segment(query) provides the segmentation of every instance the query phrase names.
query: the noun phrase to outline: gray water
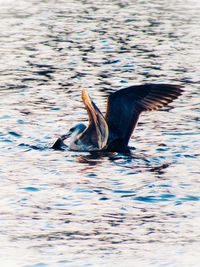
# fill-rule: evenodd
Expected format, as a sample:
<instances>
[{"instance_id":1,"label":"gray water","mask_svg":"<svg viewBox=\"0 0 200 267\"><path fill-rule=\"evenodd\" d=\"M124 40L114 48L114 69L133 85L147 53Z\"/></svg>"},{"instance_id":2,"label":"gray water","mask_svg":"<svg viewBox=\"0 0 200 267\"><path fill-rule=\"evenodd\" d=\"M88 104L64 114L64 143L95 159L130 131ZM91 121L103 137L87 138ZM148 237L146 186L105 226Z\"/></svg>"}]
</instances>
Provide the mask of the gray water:
<instances>
[{"instance_id":1,"label":"gray water","mask_svg":"<svg viewBox=\"0 0 200 267\"><path fill-rule=\"evenodd\" d=\"M200 71L200 2L196 0L151 0L76 1L52 0L45 1L33 0L28 1L0 0L0 7L0 189L0 266L29 267L65 266L75 267L96 266L189 267L200 267L200 177L199 162L200 148L199 109ZM183 84L186 92L168 107L159 111L143 114L136 130L130 141L130 146L135 148L129 155L116 153L104 155L66 151L54 151L49 148L60 134L64 134L72 125L82 121L87 122L87 115L80 97L81 89L88 89L90 94L101 110L106 111L106 95L123 87L147 82Z\"/></svg>"}]
</instances>

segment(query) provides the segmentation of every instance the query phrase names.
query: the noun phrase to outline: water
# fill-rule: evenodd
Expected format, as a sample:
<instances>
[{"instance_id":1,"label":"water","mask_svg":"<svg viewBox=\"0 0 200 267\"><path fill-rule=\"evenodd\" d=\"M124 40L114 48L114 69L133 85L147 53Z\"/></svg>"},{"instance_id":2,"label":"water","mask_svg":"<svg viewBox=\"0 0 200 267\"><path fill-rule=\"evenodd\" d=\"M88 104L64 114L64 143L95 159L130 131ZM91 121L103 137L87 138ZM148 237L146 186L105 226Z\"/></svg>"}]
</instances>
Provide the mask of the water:
<instances>
[{"instance_id":1,"label":"water","mask_svg":"<svg viewBox=\"0 0 200 267\"><path fill-rule=\"evenodd\" d=\"M199 48L200 2L196 0L162 1L127 1L123 0L103 1L68 1L10 0L0 2L0 120L1 124L0 133L0 191L0 266L40 267L55 266L115 266L198 267L200 259L200 236L199 145L199 91L200 73ZM88 119L80 97L81 89L87 88L94 100L102 110L105 110L107 95L111 92L129 85L147 82L167 82L185 85L185 94L168 107L156 112L143 114L129 145L136 148L130 155L118 154L97 155L88 153L54 151L48 148L60 134L64 134L74 124Z\"/></svg>"}]
</instances>

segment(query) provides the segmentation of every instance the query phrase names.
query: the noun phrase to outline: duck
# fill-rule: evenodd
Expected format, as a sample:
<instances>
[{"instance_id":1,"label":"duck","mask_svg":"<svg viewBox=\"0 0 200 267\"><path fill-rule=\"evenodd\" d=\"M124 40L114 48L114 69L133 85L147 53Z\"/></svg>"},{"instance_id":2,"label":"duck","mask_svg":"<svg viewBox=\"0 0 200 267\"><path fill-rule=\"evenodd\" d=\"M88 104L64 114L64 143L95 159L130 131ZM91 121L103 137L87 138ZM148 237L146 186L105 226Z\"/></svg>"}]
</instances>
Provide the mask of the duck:
<instances>
[{"instance_id":1,"label":"duck","mask_svg":"<svg viewBox=\"0 0 200 267\"><path fill-rule=\"evenodd\" d=\"M87 90L83 89L81 94L83 102L87 111L88 117L88 124L79 123L69 129L67 133L59 137L51 147L56 150L61 150L67 147L66 140L69 140L68 145L69 149L75 151L98 151L119 152L123 152L129 149L128 144L133 132L136 127L140 116L143 112L154 111L166 106L180 96L183 91L183 86L170 84L144 84L140 85L135 85L115 91L107 97L107 106L105 114L103 114L91 98Z\"/></svg>"}]
</instances>

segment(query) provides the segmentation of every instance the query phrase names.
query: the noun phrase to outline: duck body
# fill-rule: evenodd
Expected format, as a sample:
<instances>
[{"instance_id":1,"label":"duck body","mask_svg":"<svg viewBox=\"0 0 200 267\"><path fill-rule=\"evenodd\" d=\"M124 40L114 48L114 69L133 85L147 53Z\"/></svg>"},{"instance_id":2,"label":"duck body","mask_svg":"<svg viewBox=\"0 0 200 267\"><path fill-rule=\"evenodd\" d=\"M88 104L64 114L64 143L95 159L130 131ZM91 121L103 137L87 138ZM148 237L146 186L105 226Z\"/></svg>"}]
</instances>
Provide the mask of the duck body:
<instances>
[{"instance_id":1,"label":"duck body","mask_svg":"<svg viewBox=\"0 0 200 267\"><path fill-rule=\"evenodd\" d=\"M164 106L166 106L183 93L182 86L166 84L146 84L142 85L137 85L128 87L117 91L109 95L107 102L107 108L106 113L104 116L96 105L91 99L86 89L82 91L82 99L88 114L89 121L88 126L81 123L73 127L64 135L57 139L52 148L57 149L61 149L65 144L65 140L70 137L69 147L71 150L82 151L105 151L122 152L128 150L128 143L133 131L137 124L139 117L142 112L156 110Z\"/></svg>"}]
</instances>

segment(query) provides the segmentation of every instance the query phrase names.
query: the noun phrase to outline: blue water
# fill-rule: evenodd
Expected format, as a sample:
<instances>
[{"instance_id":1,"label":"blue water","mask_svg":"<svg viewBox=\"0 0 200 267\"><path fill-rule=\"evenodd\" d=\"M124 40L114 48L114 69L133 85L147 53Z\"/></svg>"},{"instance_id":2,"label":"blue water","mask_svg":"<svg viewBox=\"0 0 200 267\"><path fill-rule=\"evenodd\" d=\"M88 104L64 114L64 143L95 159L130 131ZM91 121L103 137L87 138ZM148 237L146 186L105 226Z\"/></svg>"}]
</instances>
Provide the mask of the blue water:
<instances>
[{"instance_id":1,"label":"blue water","mask_svg":"<svg viewBox=\"0 0 200 267\"><path fill-rule=\"evenodd\" d=\"M116 0L108 2L102 1L41 1L37 0L19 1L0 1L0 120L1 124L0 133L0 265L13 267L94 266L189 267L199 267L200 257L200 188L199 184L200 172L199 164L200 152L199 104L200 76L199 45L200 3L194 0L182 1L128 1ZM59 135L64 134L74 124L87 121L87 115L80 97L81 89L87 89L101 110L106 111L106 98L109 93L129 85L148 82L175 83L185 86L185 93L168 107L159 111L142 114L136 130L130 141L131 153L127 154L115 153L95 153L64 151L53 151L50 147Z\"/></svg>"}]
</instances>

